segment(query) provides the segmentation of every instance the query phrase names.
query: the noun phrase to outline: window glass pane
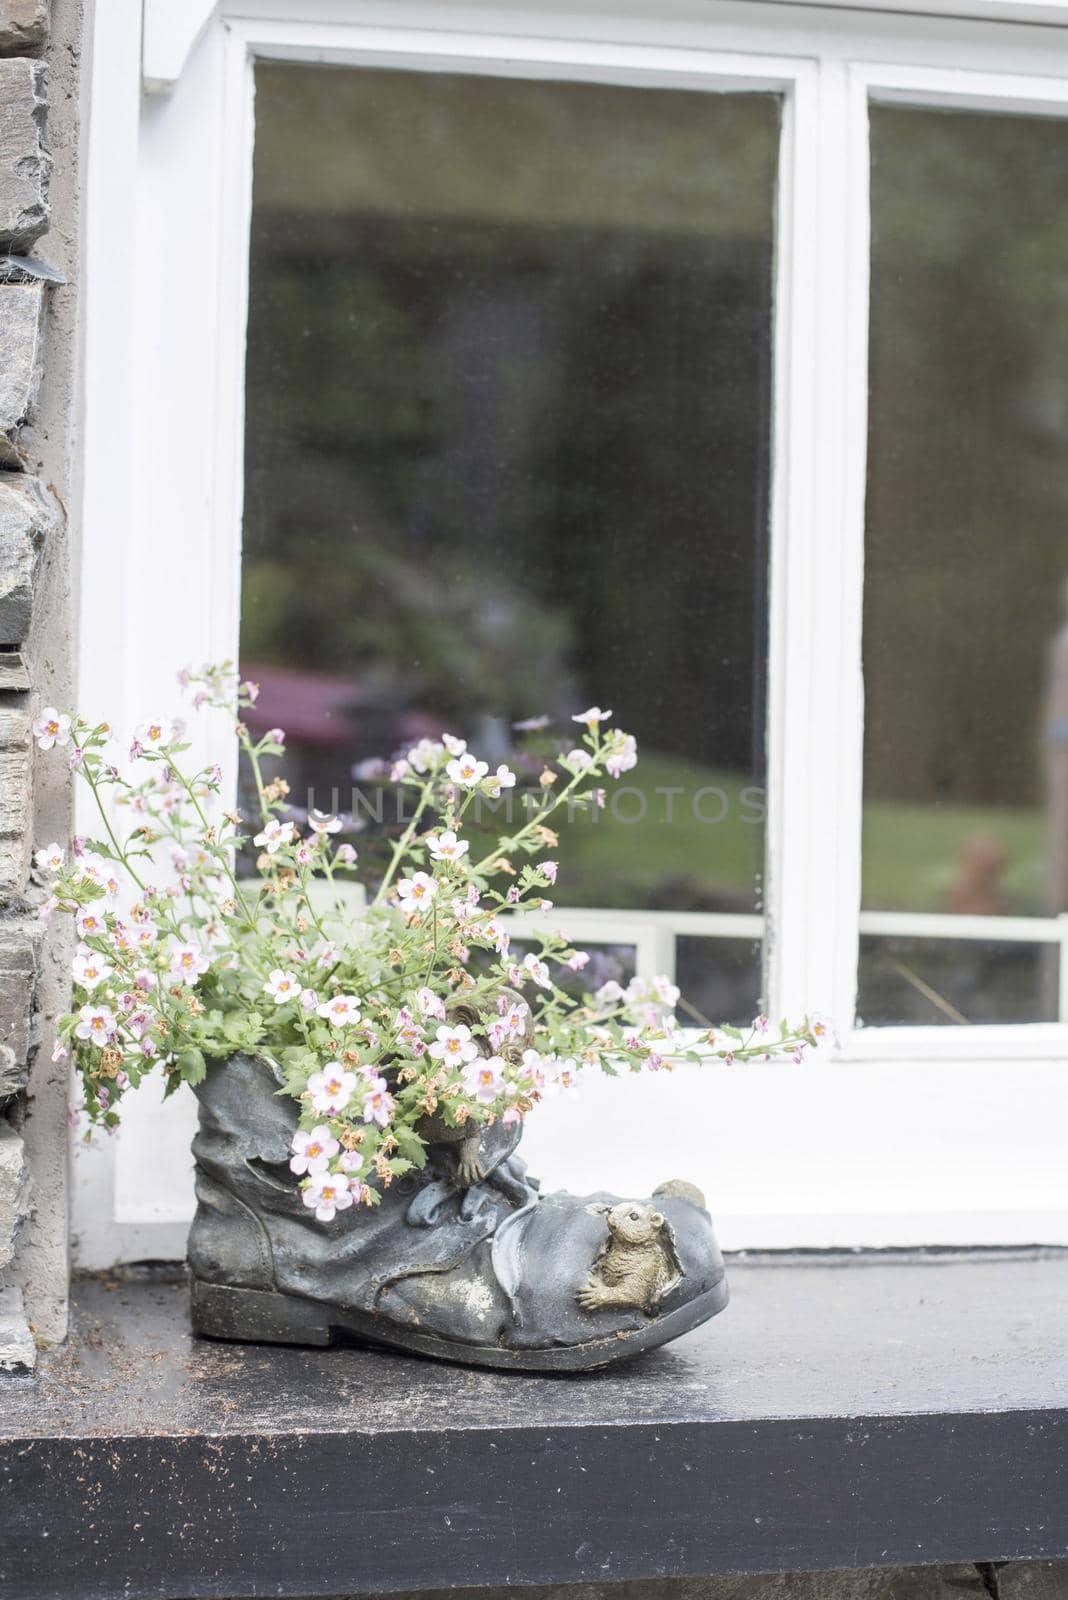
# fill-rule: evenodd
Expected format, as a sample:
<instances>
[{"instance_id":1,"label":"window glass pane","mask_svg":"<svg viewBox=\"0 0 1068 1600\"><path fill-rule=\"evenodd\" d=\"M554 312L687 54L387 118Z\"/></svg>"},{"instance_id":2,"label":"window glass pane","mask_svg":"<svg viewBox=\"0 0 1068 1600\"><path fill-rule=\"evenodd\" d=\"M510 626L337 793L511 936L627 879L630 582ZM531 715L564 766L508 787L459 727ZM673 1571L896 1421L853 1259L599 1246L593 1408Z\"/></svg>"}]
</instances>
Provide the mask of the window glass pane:
<instances>
[{"instance_id":1,"label":"window glass pane","mask_svg":"<svg viewBox=\"0 0 1068 1600\"><path fill-rule=\"evenodd\" d=\"M860 974L863 1000L859 1020L866 1024L926 1025L1057 1021L1058 950L1055 946L1006 941L886 937L861 939Z\"/></svg>"},{"instance_id":2,"label":"window glass pane","mask_svg":"<svg viewBox=\"0 0 1068 1600\"><path fill-rule=\"evenodd\" d=\"M420 73L262 64L258 69L248 362L242 669L263 685L255 723L287 727L294 798L345 799L362 763L448 727L493 764L508 760L535 786L545 755L575 742L571 714L597 702L638 738L642 758L595 820L577 816L563 841L562 902L752 912L762 896L769 383L773 226L780 103L774 98ZM549 716L522 765L514 723ZM361 854L370 865L391 805L381 823L368 822Z\"/></svg>"},{"instance_id":3,"label":"window glass pane","mask_svg":"<svg viewBox=\"0 0 1068 1600\"><path fill-rule=\"evenodd\" d=\"M704 1025L725 1022L738 1026L748 1025L762 1010L762 947L758 940L707 938L686 935L676 938L676 981L683 997L677 1015L683 1025Z\"/></svg>"},{"instance_id":4,"label":"window glass pane","mask_svg":"<svg viewBox=\"0 0 1068 1600\"><path fill-rule=\"evenodd\" d=\"M1068 121L873 105L871 359L864 638L866 712L863 901L865 908L981 915L1043 915L1068 909L1068 639L1064 631L1068 564ZM924 941L911 952L920 978L931 986L987 983L987 993L960 1006L994 1020L1047 1016L1051 1002L1035 988L1039 964L1007 960L1002 979L993 979L990 951ZM885 1001L875 948L862 966L859 1012L868 1019L909 1006Z\"/></svg>"}]
</instances>

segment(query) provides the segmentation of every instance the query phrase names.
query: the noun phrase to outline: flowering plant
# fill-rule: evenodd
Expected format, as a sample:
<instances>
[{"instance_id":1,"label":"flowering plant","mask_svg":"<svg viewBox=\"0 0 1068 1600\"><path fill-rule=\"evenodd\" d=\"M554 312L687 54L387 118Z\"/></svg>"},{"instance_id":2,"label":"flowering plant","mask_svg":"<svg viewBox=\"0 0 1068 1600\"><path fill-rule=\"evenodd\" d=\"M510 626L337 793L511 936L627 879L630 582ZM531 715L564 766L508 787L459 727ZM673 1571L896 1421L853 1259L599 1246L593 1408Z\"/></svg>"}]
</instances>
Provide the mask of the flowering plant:
<instances>
[{"instance_id":1,"label":"flowering plant","mask_svg":"<svg viewBox=\"0 0 1068 1600\"><path fill-rule=\"evenodd\" d=\"M324 1222L352 1204L375 1204L395 1176L426 1163L425 1122L434 1116L448 1127L521 1120L540 1099L573 1085L583 1070L657 1070L684 1056L736 1059L801 1052L827 1038L827 1025L816 1015L775 1032L761 1017L746 1032L727 1026L685 1037L673 1018L679 990L666 979L609 982L577 999L560 984L590 960L551 926L555 811L604 804L600 779L617 777L637 762L635 739L610 725L611 713L594 707L574 719L584 731L545 768L524 821L476 861L463 832L479 796L496 799L517 780L507 765L491 770L458 739L423 740L389 768L391 779L411 793L412 809L368 906L355 914L338 889L357 872L355 847L338 839L342 819L311 810L303 827L285 816L286 783L263 775L264 759L283 755L284 735L277 728L255 740L240 718L257 693L228 665L179 675L198 706L211 705L231 715L256 788L258 815L249 827L238 810L222 807L220 769L183 771L184 729L177 721L150 721L135 730L125 775L110 757L112 730L47 708L33 728L41 750L70 745L70 764L96 800L104 836L37 851L37 866L52 879L44 915L60 909L77 922L72 1011L61 1019L56 1053L74 1056L91 1124L117 1125L119 1099L154 1067L163 1067L167 1091L203 1080L208 1062L245 1050L269 1059L302 1112L290 1162L307 1203ZM536 932L523 925L524 954L513 951L510 918L537 911ZM239 874L239 855L249 836L258 851L254 877Z\"/></svg>"}]
</instances>

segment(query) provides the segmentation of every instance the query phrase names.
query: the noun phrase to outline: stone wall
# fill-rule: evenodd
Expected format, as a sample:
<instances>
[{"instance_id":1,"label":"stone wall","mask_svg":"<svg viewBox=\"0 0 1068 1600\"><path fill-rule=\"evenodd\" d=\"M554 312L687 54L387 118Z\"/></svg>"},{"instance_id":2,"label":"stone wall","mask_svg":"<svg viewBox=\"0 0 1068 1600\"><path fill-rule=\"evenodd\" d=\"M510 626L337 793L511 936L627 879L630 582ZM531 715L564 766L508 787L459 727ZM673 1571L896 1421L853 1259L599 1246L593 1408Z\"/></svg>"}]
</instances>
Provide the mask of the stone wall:
<instances>
[{"instance_id":1,"label":"stone wall","mask_svg":"<svg viewBox=\"0 0 1068 1600\"><path fill-rule=\"evenodd\" d=\"M60 1340L66 1331L67 1239L66 1068L51 1061L50 1019L63 1008L69 960L62 929L50 927L38 914L44 893L33 867L33 847L69 837L70 788L60 763L35 768L31 725L44 704L70 705L73 654L68 507L75 501L78 239L81 0L0 0L0 1368L32 1364L36 1345Z\"/></svg>"}]
</instances>

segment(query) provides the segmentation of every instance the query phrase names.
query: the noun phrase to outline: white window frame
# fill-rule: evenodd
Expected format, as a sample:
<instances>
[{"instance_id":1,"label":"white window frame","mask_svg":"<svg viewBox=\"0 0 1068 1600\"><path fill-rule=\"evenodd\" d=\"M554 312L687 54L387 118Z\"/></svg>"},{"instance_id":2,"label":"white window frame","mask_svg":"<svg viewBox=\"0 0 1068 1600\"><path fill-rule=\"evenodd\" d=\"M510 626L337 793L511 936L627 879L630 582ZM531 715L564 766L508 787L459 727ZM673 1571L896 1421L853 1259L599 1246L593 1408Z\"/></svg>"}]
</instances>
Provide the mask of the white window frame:
<instances>
[{"instance_id":1,"label":"white window frame","mask_svg":"<svg viewBox=\"0 0 1068 1600\"><path fill-rule=\"evenodd\" d=\"M175 664L236 655L244 435L243 380L254 110L253 73L257 59L387 66L783 94L775 311L766 940L768 1000L776 1016L818 1007L843 1020L854 1017L859 934L900 931L1053 941L1062 947L1062 1016L1068 1019L1068 919L919 918L860 912L863 703L861 661L867 369L868 99L1068 117L1068 6L1021 0L945 0L943 16L754 1L708 5L701 0L561 0L553 12L509 0L449 7L408 0L146 0L141 40L134 0L100 0L95 21L88 179L85 467L83 498L81 705L124 727L173 702ZM526 1133L531 1161L549 1183L641 1189L677 1170L705 1184L727 1247L1068 1243L1068 1020L1054 1025L846 1029L836 1061L743 1068L710 1067L583 1089L582 1099L540 1108ZM125 1132L78 1159L74 1232L84 1265L181 1253L190 1208L187 1147L193 1101L180 1095L164 1112L145 1095L128 1099ZM632 912L580 913L575 930L637 943L641 968L665 964L679 930L734 937L760 933L760 919ZM203 754L234 771L230 741L204 733ZM644 1147L651 1118L663 1128L663 1153L655 1172Z\"/></svg>"}]
</instances>

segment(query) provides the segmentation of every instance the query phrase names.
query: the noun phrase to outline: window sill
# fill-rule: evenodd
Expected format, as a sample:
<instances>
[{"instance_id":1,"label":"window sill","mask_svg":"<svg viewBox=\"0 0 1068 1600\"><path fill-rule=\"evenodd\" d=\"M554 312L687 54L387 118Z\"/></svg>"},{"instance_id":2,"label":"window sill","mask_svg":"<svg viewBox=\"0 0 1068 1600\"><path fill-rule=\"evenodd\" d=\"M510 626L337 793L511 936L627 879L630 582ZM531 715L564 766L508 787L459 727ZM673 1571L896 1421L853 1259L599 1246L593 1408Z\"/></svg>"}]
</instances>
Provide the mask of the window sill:
<instances>
[{"instance_id":1,"label":"window sill","mask_svg":"<svg viewBox=\"0 0 1068 1600\"><path fill-rule=\"evenodd\" d=\"M477 1373L360 1348L315 1351L192 1341L182 1282L106 1277L76 1279L74 1332L68 1346L41 1358L37 1375L0 1380L0 1585L6 1600L113 1597L370 1592L500 1584L607 1581L660 1576L1068 1556L1068 1369L1065 1362L1068 1252L776 1256L734 1260L729 1311L678 1344L599 1377L559 1378Z\"/></svg>"}]
</instances>

